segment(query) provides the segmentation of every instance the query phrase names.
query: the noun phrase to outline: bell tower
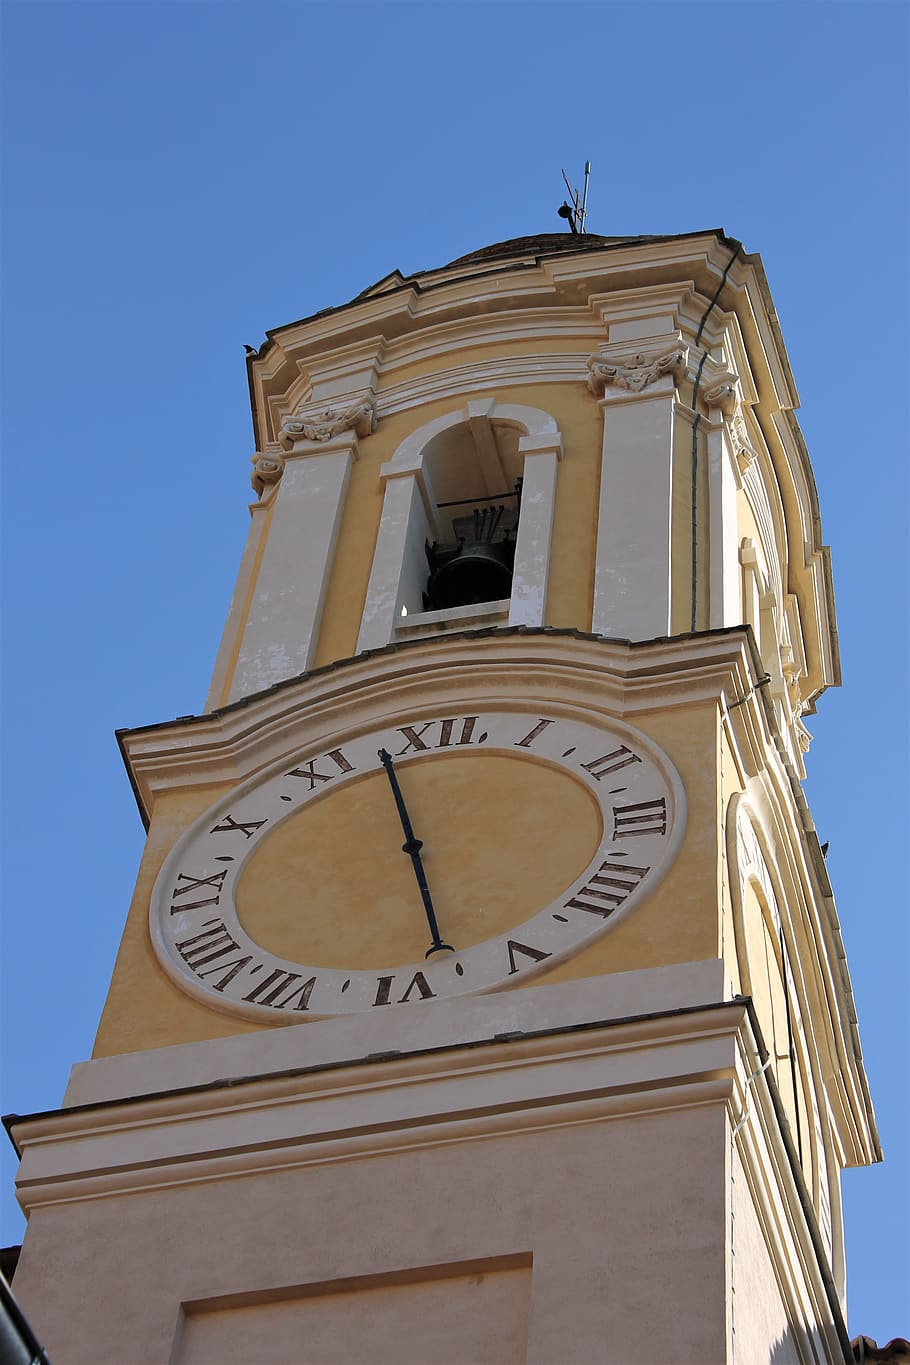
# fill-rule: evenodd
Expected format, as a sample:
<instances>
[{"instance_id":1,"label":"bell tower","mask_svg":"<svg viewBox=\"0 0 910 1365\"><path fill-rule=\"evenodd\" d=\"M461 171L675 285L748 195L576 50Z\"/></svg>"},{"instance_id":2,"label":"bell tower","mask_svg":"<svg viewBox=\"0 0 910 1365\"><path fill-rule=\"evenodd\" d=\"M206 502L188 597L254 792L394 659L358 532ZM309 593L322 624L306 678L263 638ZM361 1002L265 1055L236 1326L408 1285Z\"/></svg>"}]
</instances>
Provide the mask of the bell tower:
<instances>
[{"instance_id":1,"label":"bell tower","mask_svg":"<svg viewBox=\"0 0 910 1365\"><path fill-rule=\"evenodd\" d=\"M496 244L431 272L388 275L349 303L275 329L248 362L255 440L250 528L204 712L119 735L148 839L92 1058L75 1066L60 1110L15 1119L20 1199L30 1220L15 1289L56 1365L93 1362L538 1363L840 1362L848 1351L839 1171L881 1158L831 888L801 784L815 703L840 678L830 569L794 386L760 259L717 230L670 237L534 236Z\"/></svg>"}]
</instances>

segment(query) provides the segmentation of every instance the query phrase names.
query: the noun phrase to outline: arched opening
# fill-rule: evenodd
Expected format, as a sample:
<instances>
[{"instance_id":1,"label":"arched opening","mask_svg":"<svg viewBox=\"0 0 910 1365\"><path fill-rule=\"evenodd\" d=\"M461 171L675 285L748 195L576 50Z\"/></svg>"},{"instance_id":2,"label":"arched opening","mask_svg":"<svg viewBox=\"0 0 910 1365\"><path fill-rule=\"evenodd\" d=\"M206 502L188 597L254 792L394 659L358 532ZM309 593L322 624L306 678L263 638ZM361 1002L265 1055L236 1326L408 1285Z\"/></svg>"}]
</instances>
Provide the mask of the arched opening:
<instances>
[{"instance_id":1,"label":"arched opening","mask_svg":"<svg viewBox=\"0 0 910 1365\"><path fill-rule=\"evenodd\" d=\"M422 595L423 610L431 612L510 599L521 506L521 457L518 451L519 433L516 427L481 417L441 432L427 444L424 466L434 495L438 536L425 542L428 576Z\"/></svg>"},{"instance_id":2,"label":"arched opening","mask_svg":"<svg viewBox=\"0 0 910 1365\"><path fill-rule=\"evenodd\" d=\"M494 624L544 625L557 468L562 451L558 427L548 412L522 405L500 404L489 398L476 400L411 432L380 472L384 488L382 513L358 643L358 651L382 646L396 639Z\"/></svg>"}]
</instances>

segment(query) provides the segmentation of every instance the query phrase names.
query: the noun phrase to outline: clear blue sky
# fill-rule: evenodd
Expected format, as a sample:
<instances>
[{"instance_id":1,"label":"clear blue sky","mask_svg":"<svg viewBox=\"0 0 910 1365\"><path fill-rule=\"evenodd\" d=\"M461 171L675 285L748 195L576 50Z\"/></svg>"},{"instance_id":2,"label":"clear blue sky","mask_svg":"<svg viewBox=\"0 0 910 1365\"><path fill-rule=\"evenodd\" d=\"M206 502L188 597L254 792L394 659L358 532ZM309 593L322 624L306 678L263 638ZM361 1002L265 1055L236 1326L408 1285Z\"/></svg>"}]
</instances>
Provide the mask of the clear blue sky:
<instances>
[{"instance_id":1,"label":"clear blue sky","mask_svg":"<svg viewBox=\"0 0 910 1365\"><path fill-rule=\"evenodd\" d=\"M3 582L4 859L2 1109L23 1113L58 1105L71 1063L89 1055L142 846L142 831L112 732L201 709L246 530L251 435L243 351L269 328L345 300L390 270L431 268L490 241L560 228L561 171L593 163L589 229L603 234L672 233L721 226L763 256L802 401L801 421L817 475L825 538L832 545L845 687L821 698L806 786L835 887L887 1163L845 1177L851 1333L910 1335L907 1252L907 507L908 8L901 3L374 3L6 3L1 6L4 76ZM15 1162L3 1139L2 1243L21 1240L22 1222L11 1195Z\"/></svg>"}]
</instances>

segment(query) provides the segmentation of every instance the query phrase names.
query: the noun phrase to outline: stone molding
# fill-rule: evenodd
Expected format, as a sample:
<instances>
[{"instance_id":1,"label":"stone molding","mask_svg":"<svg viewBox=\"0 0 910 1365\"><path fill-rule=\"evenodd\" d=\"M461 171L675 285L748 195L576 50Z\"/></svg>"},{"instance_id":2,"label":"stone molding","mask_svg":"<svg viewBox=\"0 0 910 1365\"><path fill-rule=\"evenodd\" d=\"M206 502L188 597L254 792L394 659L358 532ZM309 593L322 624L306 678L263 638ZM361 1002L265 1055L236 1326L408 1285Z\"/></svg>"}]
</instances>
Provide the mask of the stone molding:
<instances>
[{"instance_id":1,"label":"stone molding","mask_svg":"<svg viewBox=\"0 0 910 1365\"><path fill-rule=\"evenodd\" d=\"M518 1133L609 1120L623 1115L670 1110L693 1104L728 1103L736 1090L735 1032L745 1021L745 1004L720 1001L628 1019L598 1021L509 1038L493 1034L467 1045L376 1053L333 1066L210 1085L18 1119L13 1130L22 1155L17 1194L27 1211L71 1200L121 1195L280 1168L286 1169ZM291 1026L304 1049L309 1024ZM508 1033L508 1006L499 1022Z\"/></svg>"},{"instance_id":2,"label":"stone molding","mask_svg":"<svg viewBox=\"0 0 910 1365\"><path fill-rule=\"evenodd\" d=\"M484 636L468 631L402 642L305 674L244 699L243 703L184 720L118 733L140 809L151 813L159 793L206 783L239 782L337 734L439 704L472 704L506 696L531 711L544 702L570 714L573 708L622 720L651 710L717 700L725 692L735 699L749 692L755 676L748 630L733 630L632 645L574 632L499 626ZM755 772L767 758L761 743L747 760ZM760 702L756 696L733 714L740 718Z\"/></svg>"},{"instance_id":3,"label":"stone molding","mask_svg":"<svg viewBox=\"0 0 910 1365\"><path fill-rule=\"evenodd\" d=\"M377 418L375 403L371 397L367 396L343 409L330 407L315 414L300 413L283 418L278 440L285 450L292 450L298 442L311 441L322 444L343 433L352 430L361 438L370 435L375 430Z\"/></svg>"},{"instance_id":4,"label":"stone molding","mask_svg":"<svg viewBox=\"0 0 910 1365\"><path fill-rule=\"evenodd\" d=\"M588 387L595 396L602 397L607 388L612 386L637 395L667 374L677 383L686 370L687 347L679 346L659 354L637 352L614 357L597 354L588 359Z\"/></svg>"},{"instance_id":5,"label":"stone molding","mask_svg":"<svg viewBox=\"0 0 910 1365\"><path fill-rule=\"evenodd\" d=\"M412 1011L391 1006L374 1017L355 1015L299 1021L285 1028L172 1045L135 1054L114 1054L74 1065L63 1103L63 1110L210 1085L232 1075L263 1079L292 1073L360 1063L369 1055L414 1052L415 1040ZM595 1024L716 1003L725 997L725 966L721 958L612 973L606 989L603 976L550 984L523 985L519 988L420 1003L419 1053L456 1045L468 1047L500 1036L504 1031L531 1036L584 1024Z\"/></svg>"}]
</instances>

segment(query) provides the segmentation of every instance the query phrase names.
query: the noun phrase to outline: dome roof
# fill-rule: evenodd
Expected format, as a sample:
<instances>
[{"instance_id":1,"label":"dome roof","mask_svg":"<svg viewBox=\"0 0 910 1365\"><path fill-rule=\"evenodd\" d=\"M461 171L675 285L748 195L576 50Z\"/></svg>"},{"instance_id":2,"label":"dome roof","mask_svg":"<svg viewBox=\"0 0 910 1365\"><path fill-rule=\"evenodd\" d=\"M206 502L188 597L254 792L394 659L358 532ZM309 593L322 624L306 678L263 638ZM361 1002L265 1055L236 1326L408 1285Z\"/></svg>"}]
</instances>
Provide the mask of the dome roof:
<instances>
[{"instance_id":1,"label":"dome roof","mask_svg":"<svg viewBox=\"0 0 910 1365\"><path fill-rule=\"evenodd\" d=\"M485 262L498 257L533 254L550 254L561 251L576 252L600 248L611 245L652 240L657 238L646 236L603 236L589 233L581 234L565 231L553 233L546 233L520 237L489 245L449 262L450 267Z\"/></svg>"}]
</instances>

